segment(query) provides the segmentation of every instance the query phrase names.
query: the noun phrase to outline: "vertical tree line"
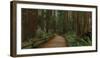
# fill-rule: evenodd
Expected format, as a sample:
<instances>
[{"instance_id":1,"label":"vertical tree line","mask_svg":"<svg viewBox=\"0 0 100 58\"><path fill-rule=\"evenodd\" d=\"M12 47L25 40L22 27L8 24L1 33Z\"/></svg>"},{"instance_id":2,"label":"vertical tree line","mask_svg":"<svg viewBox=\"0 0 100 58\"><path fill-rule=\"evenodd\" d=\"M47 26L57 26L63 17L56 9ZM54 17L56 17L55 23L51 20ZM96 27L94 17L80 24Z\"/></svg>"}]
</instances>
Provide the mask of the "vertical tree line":
<instances>
[{"instance_id":1,"label":"vertical tree line","mask_svg":"<svg viewBox=\"0 0 100 58\"><path fill-rule=\"evenodd\" d=\"M91 32L92 31L91 27L92 29L92 23L90 22L92 22L91 18L92 20L91 16L91 12L75 11L69 11L59 10L55 10L39 9L22 9L22 35L23 41L27 39L29 38L27 37L33 37L37 35L35 34L42 32L56 34L54 33L59 34L67 34L69 32L75 32L78 37L79 37L83 34L87 32Z\"/></svg>"}]
</instances>

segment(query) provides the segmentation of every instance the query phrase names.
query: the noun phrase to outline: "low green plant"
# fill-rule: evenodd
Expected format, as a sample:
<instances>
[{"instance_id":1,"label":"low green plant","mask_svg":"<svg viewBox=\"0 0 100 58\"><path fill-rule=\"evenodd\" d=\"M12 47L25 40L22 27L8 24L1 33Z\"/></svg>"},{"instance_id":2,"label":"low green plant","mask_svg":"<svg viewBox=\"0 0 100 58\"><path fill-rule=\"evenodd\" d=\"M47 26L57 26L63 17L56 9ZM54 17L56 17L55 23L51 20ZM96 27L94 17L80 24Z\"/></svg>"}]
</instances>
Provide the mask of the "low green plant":
<instances>
[{"instance_id":1,"label":"low green plant","mask_svg":"<svg viewBox=\"0 0 100 58\"><path fill-rule=\"evenodd\" d=\"M80 37L78 41L77 38L77 37L75 33L74 32L70 32L64 35L66 40L68 40L69 46L88 46L92 45L92 40L90 40L90 38L88 36Z\"/></svg>"}]
</instances>

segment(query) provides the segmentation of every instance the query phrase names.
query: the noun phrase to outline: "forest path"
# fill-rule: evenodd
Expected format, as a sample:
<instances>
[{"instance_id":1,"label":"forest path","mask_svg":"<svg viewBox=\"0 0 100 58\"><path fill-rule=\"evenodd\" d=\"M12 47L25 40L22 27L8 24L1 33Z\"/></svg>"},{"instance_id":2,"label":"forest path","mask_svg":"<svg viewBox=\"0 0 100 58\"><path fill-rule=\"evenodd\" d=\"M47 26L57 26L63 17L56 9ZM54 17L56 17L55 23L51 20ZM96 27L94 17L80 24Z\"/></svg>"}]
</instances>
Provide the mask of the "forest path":
<instances>
[{"instance_id":1,"label":"forest path","mask_svg":"<svg viewBox=\"0 0 100 58\"><path fill-rule=\"evenodd\" d=\"M45 48L58 47L67 47L67 46L65 38L59 35L55 35L54 37L49 39L46 43L40 45L41 48Z\"/></svg>"}]
</instances>

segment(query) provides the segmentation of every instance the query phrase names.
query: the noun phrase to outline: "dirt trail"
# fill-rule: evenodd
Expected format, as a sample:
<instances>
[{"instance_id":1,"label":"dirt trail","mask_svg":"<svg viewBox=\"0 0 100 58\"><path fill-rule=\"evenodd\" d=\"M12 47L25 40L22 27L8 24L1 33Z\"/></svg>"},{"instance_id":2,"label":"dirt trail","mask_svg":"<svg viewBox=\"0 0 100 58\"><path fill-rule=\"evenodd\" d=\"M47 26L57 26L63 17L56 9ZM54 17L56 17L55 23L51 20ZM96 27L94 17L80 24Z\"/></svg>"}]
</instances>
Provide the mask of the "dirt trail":
<instances>
[{"instance_id":1,"label":"dirt trail","mask_svg":"<svg viewBox=\"0 0 100 58\"><path fill-rule=\"evenodd\" d=\"M49 41L45 43L40 45L41 48L45 48L58 47L66 47L67 45L64 37L57 35L54 36L54 37L48 40Z\"/></svg>"}]
</instances>

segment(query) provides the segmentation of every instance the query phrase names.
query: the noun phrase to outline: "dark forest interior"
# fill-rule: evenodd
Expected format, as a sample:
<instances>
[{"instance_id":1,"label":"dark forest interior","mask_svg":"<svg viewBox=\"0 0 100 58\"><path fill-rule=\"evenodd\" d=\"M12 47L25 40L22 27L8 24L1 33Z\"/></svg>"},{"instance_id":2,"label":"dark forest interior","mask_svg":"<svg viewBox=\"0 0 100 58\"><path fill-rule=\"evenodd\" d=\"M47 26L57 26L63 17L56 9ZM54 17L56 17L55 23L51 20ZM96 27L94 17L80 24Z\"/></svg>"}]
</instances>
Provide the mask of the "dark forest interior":
<instances>
[{"instance_id":1,"label":"dark forest interior","mask_svg":"<svg viewBox=\"0 0 100 58\"><path fill-rule=\"evenodd\" d=\"M60 10L56 10L40 9L28 9L22 8L21 12L22 12L21 26L23 27L21 27L22 33L22 46L23 50L25 48L43 48L47 47L45 48L56 47L65 47L82 46L91 46L92 44L92 12L80 11ZM56 43L57 42L59 43Z\"/></svg>"}]
</instances>

